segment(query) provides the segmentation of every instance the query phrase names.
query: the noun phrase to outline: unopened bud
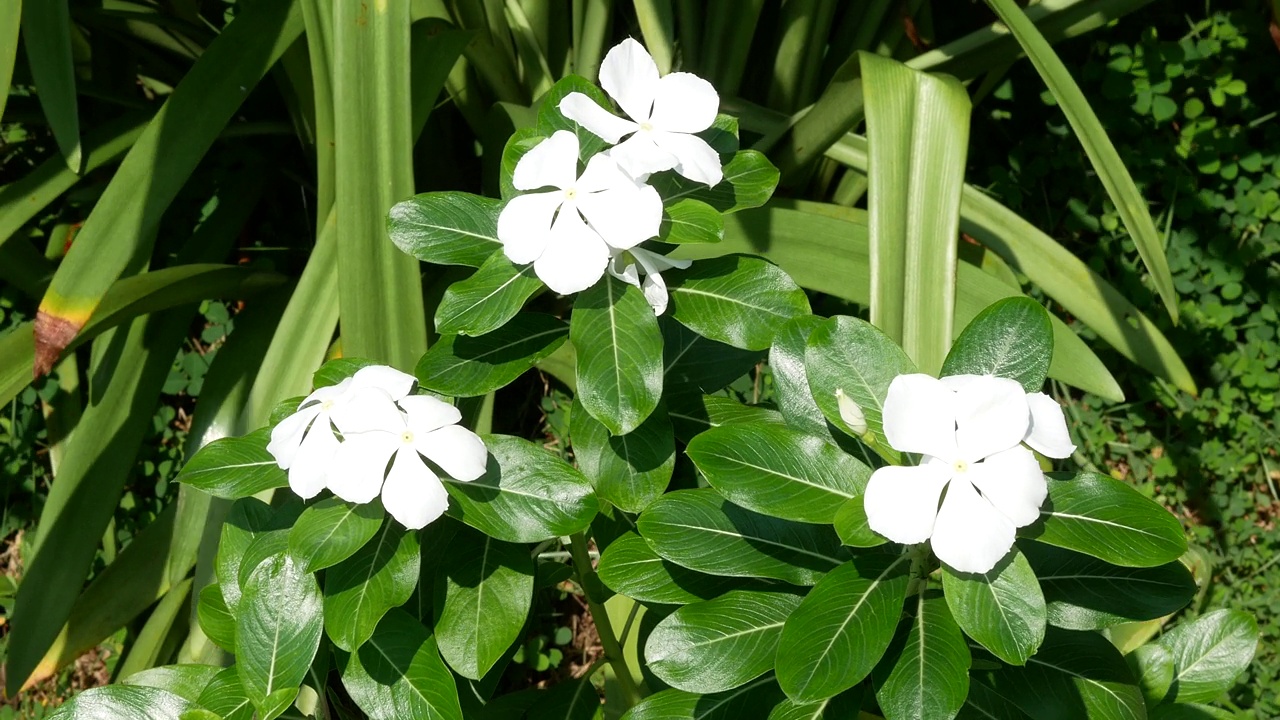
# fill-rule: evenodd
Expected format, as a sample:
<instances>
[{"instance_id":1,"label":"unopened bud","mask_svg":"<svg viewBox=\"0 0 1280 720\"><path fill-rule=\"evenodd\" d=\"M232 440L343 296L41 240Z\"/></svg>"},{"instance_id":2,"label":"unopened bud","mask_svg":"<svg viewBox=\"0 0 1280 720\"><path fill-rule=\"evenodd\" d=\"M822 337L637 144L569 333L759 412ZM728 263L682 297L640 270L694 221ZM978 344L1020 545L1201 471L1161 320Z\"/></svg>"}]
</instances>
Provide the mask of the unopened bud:
<instances>
[{"instance_id":1,"label":"unopened bud","mask_svg":"<svg viewBox=\"0 0 1280 720\"><path fill-rule=\"evenodd\" d=\"M861 407L844 393L843 389L837 389L835 393L841 418L854 433L861 436L867 433L868 428L865 416Z\"/></svg>"}]
</instances>

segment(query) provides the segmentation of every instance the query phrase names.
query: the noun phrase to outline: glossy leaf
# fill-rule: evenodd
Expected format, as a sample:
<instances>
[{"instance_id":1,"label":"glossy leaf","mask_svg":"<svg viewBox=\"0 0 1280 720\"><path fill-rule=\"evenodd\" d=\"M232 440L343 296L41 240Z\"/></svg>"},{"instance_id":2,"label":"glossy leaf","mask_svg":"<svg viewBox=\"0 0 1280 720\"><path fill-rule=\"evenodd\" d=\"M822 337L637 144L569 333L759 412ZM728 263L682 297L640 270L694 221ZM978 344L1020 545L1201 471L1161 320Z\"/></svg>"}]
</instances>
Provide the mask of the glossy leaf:
<instances>
[{"instance_id":1,"label":"glossy leaf","mask_svg":"<svg viewBox=\"0 0 1280 720\"><path fill-rule=\"evenodd\" d=\"M501 327L478 337L455 335L443 336L419 361L414 372L421 386L433 392L450 397L466 397L481 396L507 385L562 345L570 330L564 322L552 316L538 313L519 313Z\"/></svg>"},{"instance_id":2,"label":"glossy leaf","mask_svg":"<svg viewBox=\"0 0 1280 720\"><path fill-rule=\"evenodd\" d=\"M675 244L694 243L719 243L724 237L724 221L721 212L702 201L692 198L685 198L665 206L657 240L662 242Z\"/></svg>"},{"instance_id":3,"label":"glossy leaf","mask_svg":"<svg viewBox=\"0 0 1280 720\"><path fill-rule=\"evenodd\" d=\"M903 621L908 630L900 643L893 643L875 672L876 698L886 720L907 720L913 718L933 718L948 719L956 716L968 696L970 655L963 633L952 617L946 602L939 592L922 592L914 598L914 614Z\"/></svg>"},{"instance_id":4,"label":"glossy leaf","mask_svg":"<svg viewBox=\"0 0 1280 720\"><path fill-rule=\"evenodd\" d=\"M291 703L318 649L323 629L322 593L314 577L285 553L271 558L257 567L249 577L236 613L236 666L245 691L264 718L270 716L267 707L279 707L280 697L286 696Z\"/></svg>"},{"instance_id":5,"label":"glossy leaf","mask_svg":"<svg viewBox=\"0 0 1280 720\"><path fill-rule=\"evenodd\" d=\"M714 598L739 584L737 580L693 571L664 559L656 553L644 539L632 532L627 532L609 544L600 557L598 568L600 580L614 592L647 603L672 604L686 604Z\"/></svg>"},{"instance_id":6,"label":"glossy leaf","mask_svg":"<svg viewBox=\"0 0 1280 720\"><path fill-rule=\"evenodd\" d=\"M193 706L191 702L165 690L149 687L121 685L112 685L84 690L48 716L48 720L118 720L123 717L132 720L178 720L183 713Z\"/></svg>"},{"instance_id":7,"label":"glossy leaf","mask_svg":"<svg viewBox=\"0 0 1280 720\"><path fill-rule=\"evenodd\" d=\"M421 558L417 532L406 531L397 522L385 521L377 534L354 554L326 571L325 576L323 612L325 632L337 647L351 652L360 647L373 633L379 622L388 611L405 603L417 585Z\"/></svg>"},{"instance_id":8,"label":"glossy leaf","mask_svg":"<svg viewBox=\"0 0 1280 720\"><path fill-rule=\"evenodd\" d=\"M419 622L401 609L392 609L379 623L370 638L355 653L338 652L338 665L344 688L360 708L373 720L399 720L406 717L446 720L462 720L462 712L454 679L438 654L435 640Z\"/></svg>"},{"instance_id":9,"label":"glossy leaf","mask_svg":"<svg viewBox=\"0 0 1280 720\"><path fill-rule=\"evenodd\" d=\"M780 413L767 407L756 405L744 405L731 398L713 395L682 395L671 399L669 412L677 438L689 443L699 433L711 428L733 424L767 424L783 426L785 423Z\"/></svg>"},{"instance_id":10,"label":"glossy leaf","mask_svg":"<svg viewBox=\"0 0 1280 720\"><path fill-rule=\"evenodd\" d=\"M1173 682L1176 670L1173 656L1164 646L1157 643L1148 643L1127 654L1125 658L1140 688L1149 709L1157 705L1168 695Z\"/></svg>"},{"instance_id":11,"label":"glossy leaf","mask_svg":"<svg viewBox=\"0 0 1280 720\"><path fill-rule=\"evenodd\" d=\"M830 436L827 423L810 390L805 362L805 353L808 340L814 330L824 322L823 318L811 315L804 315L792 319L779 328L769 352L768 362L774 385L775 401L787 424L803 432L820 437Z\"/></svg>"},{"instance_id":12,"label":"glossy leaf","mask_svg":"<svg viewBox=\"0 0 1280 720\"><path fill-rule=\"evenodd\" d=\"M848 546L860 548L869 548L878 546L886 543L887 539L877 533L870 528L864 505L864 499L862 495L858 495L844 502L837 510L833 523L842 543Z\"/></svg>"},{"instance_id":13,"label":"glossy leaf","mask_svg":"<svg viewBox=\"0 0 1280 720\"><path fill-rule=\"evenodd\" d=\"M667 684L682 690L699 693L715 693L739 687L762 675L773 667L779 637L786 619L800 603L800 597L788 593L733 590L716 599L686 605L665 618L651 631L645 645L645 659L650 670Z\"/></svg>"},{"instance_id":14,"label":"glossy leaf","mask_svg":"<svg viewBox=\"0 0 1280 720\"><path fill-rule=\"evenodd\" d=\"M941 376L968 374L987 375L1015 379L1031 394L1042 389L1053 354L1053 332L1049 314L1040 304L1026 297L1015 297L999 301L981 312L958 336L942 367Z\"/></svg>"},{"instance_id":15,"label":"glossy leaf","mask_svg":"<svg viewBox=\"0 0 1280 720\"><path fill-rule=\"evenodd\" d=\"M780 699L781 693L772 678L766 677L732 690L710 695L702 695L674 689L664 690L649 696L625 713L620 720L734 720L751 716L762 708L770 707Z\"/></svg>"},{"instance_id":16,"label":"glossy leaf","mask_svg":"<svg viewBox=\"0 0 1280 720\"><path fill-rule=\"evenodd\" d=\"M482 438L489 452L489 462L485 475L474 481L466 483L447 478L442 478L451 497L448 514L496 539L511 542L538 542L549 538L566 536L584 529L596 515L598 506L589 481L557 456L526 440L502 435L486 435Z\"/></svg>"},{"instance_id":17,"label":"glossy leaf","mask_svg":"<svg viewBox=\"0 0 1280 720\"><path fill-rule=\"evenodd\" d=\"M593 482L598 497L627 512L638 514L661 495L670 481L676 460L674 431L665 409L659 407L636 429L624 435L611 435L606 427L586 412L573 412L570 417L570 435L575 459L581 472Z\"/></svg>"},{"instance_id":18,"label":"glossy leaf","mask_svg":"<svg viewBox=\"0 0 1280 720\"><path fill-rule=\"evenodd\" d=\"M200 590L197 603L197 618L200 628L208 638L225 651L235 653L235 617L231 613L223 597L222 591L217 583L213 583Z\"/></svg>"},{"instance_id":19,"label":"glossy leaf","mask_svg":"<svg viewBox=\"0 0 1280 720\"><path fill-rule=\"evenodd\" d=\"M607 147L604 140L564 116L559 109L560 101L570 93L577 92L585 94L603 108L611 108L612 104L598 86L577 75L568 75L553 85L544 96L539 107L537 122L537 133L543 137L549 137L559 130L565 130L575 133L579 142L579 157L583 162Z\"/></svg>"},{"instance_id":20,"label":"glossy leaf","mask_svg":"<svg viewBox=\"0 0 1280 720\"><path fill-rule=\"evenodd\" d=\"M868 675L880 660L893 638L901 613L908 582L909 559L906 555L870 554L859 556L828 573L810 592L786 622L778 646L777 669L778 682L791 700L804 703L832 697L852 687Z\"/></svg>"},{"instance_id":21,"label":"glossy leaf","mask_svg":"<svg viewBox=\"0 0 1280 720\"><path fill-rule=\"evenodd\" d=\"M434 264L479 267L502 246L497 234L497 221L502 205L501 201L466 193L450 191L423 193L398 203L391 208L387 218L387 234L396 247L421 261Z\"/></svg>"},{"instance_id":22,"label":"glossy leaf","mask_svg":"<svg viewBox=\"0 0 1280 720\"><path fill-rule=\"evenodd\" d=\"M203 690L197 701L200 706L215 714L223 720L254 720L255 708L245 691L235 666L222 669Z\"/></svg>"},{"instance_id":23,"label":"glossy leaf","mask_svg":"<svg viewBox=\"0 0 1280 720\"><path fill-rule=\"evenodd\" d=\"M233 500L253 496L263 491L289 485L287 472L281 469L266 447L270 439L271 429L265 428L241 437L229 437L218 439L201 448L182 468L176 479L214 496Z\"/></svg>"},{"instance_id":24,"label":"glossy leaf","mask_svg":"<svg viewBox=\"0 0 1280 720\"><path fill-rule=\"evenodd\" d=\"M658 191L665 205L671 206L686 197L706 203L724 214L761 206L770 199L779 181L778 169L761 153L755 150L743 150L735 153L733 157L723 165L723 181L711 188L673 173L665 173L651 178L650 182Z\"/></svg>"},{"instance_id":25,"label":"glossy leaf","mask_svg":"<svg viewBox=\"0 0 1280 720\"><path fill-rule=\"evenodd\" d=\"M1240 610L1221 609L1206 614L1192 621L1179 624L1160 638L1159 643L1173 655L1175 671L1171 689L1172 699L1178 702L1205 702L1214 700L1232 686L1239 675L1248 667L1258 647L1259 635L1257 623L1253 616Z\"/></svg>"},{"instance_id":26,"label":"glossy leaf","mask_svg":"<svg viewBox=\"0 0 1280 720\"><path fill-rule=\"evenodd\" d=\"M828 527L795 523L766 516L733 505L710 488L669 492L643 512L637 522L638 531L661 557L690 569L714 575L773 578L797 585L813 585L827 572L841 565L848 557L833 531Z\"/></svg>"},{"instance_id":27,"label":"glossy leaf","mask_svg":"<svg viewBox=\"0 0 1280 720\"><path fill-rule=\"evenodd\" d=\"M543 287L541 282L536 278L532 264L519 267L514 265L501 253L492 253L472 276L449 286L437 307L434 326L441 335L458 334L470 336L479 336L500 328L517 314L527 299Z\"/></svg>"},{"instance_id":28,"label":"glossy leaf","mask_svg":"<svg viewBox=\"0 0 1280 720\"><path fill-rule=\"evenodd\" d=\"M833 697L811 703L799 703L787 697L776 705L770 713L767 720L845 720L858 717L864 693L860 686Z\"/></svg>"},{"instance_id":29,"label":"glossy leaf","mask_svg":"<svg viewBox=\"0 0 1280 720\"><path fill-rule=\"evenodd\" d=\"M204 689L222 668L216 666L197 664L180 664L154 667L123 677L119 682L124 685L150 687L168 691L191 702L196 702Z\"/></svg>"},{"instance_id":30,"label":"glossy leaf","mask_svg":"<svg viewBox=\"0 0 1280 720\"><path fill-rule=\"evenodd\" d=\"M739 506L772 516L794 521L830 524L841 504L862 492L872 472L868 467L824 440L783 426L746 424L709 429L694 438L688 445L687 454L710 484L725 498Z\"/></svg>"},{"instance_id":31,"label":"glossy leaf","mask_svg":"<svg viewBox=\"0 0 1280 720\"><path fill-rule=\"evenodd\" d=\"M807 297L791 278L775 265L761 258L745 255L729 255L696 262L687 269L670 271L667 279L675 319L699 335L745 350L764 350L769 348L779 328L791 318L808 314L810 310Z\"/></svg>"},{"instance_id":32,"label":"glossy leaf","mask_svg":"<svg viewBox=\"0 0 1280 720\"><path fill-rule=\"evenodd\" d=\"M233 504L221 528L215 567L218 584L226 605L234 615L241 597L240 571L244 554L258 535L273 530L276 525L274 512L267 504L255 498L244 498Z\"/></svg>"},{"instance_id":33,"label":"glossy leaf","mask_svg":"<svg viewBox=\"0 0 1280 720\"><path fill-rule=\"evenodd\" d=\"M659 321L663 337L664 391L669 400L675 396L712 394L719 391L754 368L764 358L760 352L743 350L704 337L664 315Z\"/></svg>"},{"instance_id":34,"label":"glossy leaf","mask_svg":"<svg viewBox=\"0 0 1280 720\"><path fill-rule=\"evenodd\" d=\"M942 579L947 601L954 617L967 634L1002 660L1013 665L1022 665L1034 654L1044 638L1046 630L1046 614L1045 599L1035 574L1025 557L1016 548L992 570L985 574L957 573L944 565Z\"/></svg>"},{"instance_id":35,"label":"glossy leaf","mask_svg":"<svg viewBox=\"0 0 1280 720\"><path fill-rule=\"evenodd\" d=\"M577 353L577 400L585 410L607 427L613 435L625 435L638 427L656 407L662 393L662 336L652 310L639 289L606 275L599 283L578 295L570 323L570 338Z\"/></svg>"},{"instance_id":36,"label":"glossy leaf","mask_svg":"<svg viewBox=\"0 0 1280 720\"><path fill-rule=\"evenodd\" d=\"M362 504L349 503L336 497L328 497L304 509L287 536L289 553L309 572L314 572L334 565L351 556L376 535L384 521L385 513L379 501Z\"/></svg>"}]
</instances>

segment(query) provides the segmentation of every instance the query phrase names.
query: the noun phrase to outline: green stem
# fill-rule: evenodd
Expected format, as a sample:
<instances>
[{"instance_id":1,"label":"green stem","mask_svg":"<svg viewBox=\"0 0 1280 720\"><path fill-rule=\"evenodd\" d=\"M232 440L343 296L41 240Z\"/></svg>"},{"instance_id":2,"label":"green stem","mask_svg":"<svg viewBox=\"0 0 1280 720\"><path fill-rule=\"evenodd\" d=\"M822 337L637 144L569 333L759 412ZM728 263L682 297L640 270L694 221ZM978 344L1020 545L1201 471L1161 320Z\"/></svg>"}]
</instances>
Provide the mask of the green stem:
<instances>
[{"instance_id":1,"label":"green stem","mask_svg":"<svg viewBox=\"0 0 1280 720\"><path fill-rule=\"evenodd\" d=\"M579 580L607 659L612 667L628 706L632 707L641 700L641 693L626 662L621 646L612 628L606 609L593 596L589 588L590 582L595 573L588 553L587 540L582 532L571 535L570 547Z\"/></svg>"}]
</instances>

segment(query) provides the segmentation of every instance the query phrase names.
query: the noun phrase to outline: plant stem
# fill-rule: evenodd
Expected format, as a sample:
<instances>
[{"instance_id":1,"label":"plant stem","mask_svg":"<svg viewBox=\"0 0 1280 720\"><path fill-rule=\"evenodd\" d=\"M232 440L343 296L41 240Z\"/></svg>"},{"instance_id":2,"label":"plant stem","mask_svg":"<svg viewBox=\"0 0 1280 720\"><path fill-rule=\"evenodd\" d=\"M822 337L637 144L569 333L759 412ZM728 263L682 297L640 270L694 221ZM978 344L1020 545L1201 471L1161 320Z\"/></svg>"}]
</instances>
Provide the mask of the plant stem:
<instances>
[{"instance_id":1,"label":"plant stem","mask_svg":"<svg viewBox=\"0 0 1280 720\"><path fill-rule=\"evenodd\" d=\"M589 588L589 580L594 574L585 535L580 532L570 536L570 547L579 580L607 659L612 667L628 706L635 706L641 699L641 693L633 678L624 656L621 645L612 628L606 609L593 596Z\"/></svg>"}]
</instances>

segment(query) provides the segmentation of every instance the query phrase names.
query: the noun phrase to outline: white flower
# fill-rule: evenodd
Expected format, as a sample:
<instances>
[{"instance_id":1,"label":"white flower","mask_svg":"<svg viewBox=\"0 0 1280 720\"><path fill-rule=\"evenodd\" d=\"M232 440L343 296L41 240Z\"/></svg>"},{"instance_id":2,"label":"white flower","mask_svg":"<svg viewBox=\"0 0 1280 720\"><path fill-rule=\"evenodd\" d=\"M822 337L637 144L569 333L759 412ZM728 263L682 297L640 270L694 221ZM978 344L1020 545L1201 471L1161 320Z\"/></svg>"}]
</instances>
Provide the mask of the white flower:
<instances>
[{"instance_id":1,"label":"white flower","mask_svg":"<svg viewBox=\"0 0 1280 720\"><path fill-rule=\"evenodd\" d=\"M929 540L936 556L958 572L984 573L990 571L1012 548L1016 528L1036 522L1048 488L1034 454L1020 444L1028 438L1062 457L1067 435L1061 408L1031 398L1016 381L988 376L961 376L940 380L919 373L896 377L891 384L883 407L883 427L887 442L898 451L922 454L919 466L893 466L876 469L867 486L864 501L870 528L897 543L912 544Z\"/></svg>"},{"instance_id":2,"label":"white flower","mask_svg":"<svg viewBox=\"0 0 1280 720\"><path fill-rule=\"evenodd\" d=\"M659 273L674 268L685 269L691 265L691 260L679 260L637 247L629 250L616 252L611 259L608 270L611 275L633 286L641 288L655 315L663 315L668 304L668 293L666 284ZM640 274L644 276L641 281Z\"/></svg>"},{"instance_id":3,"label":"white flower","mask_svg":"<svg viewBox=\"0 0 1280 720\"><path fill-rule=\"evenodd\" d=\"M601 279L612 250L626 250L657 234L662 214L662 200L651 186L639 184L622 170L608 153L594 154L580 177L577 172L579 148L577 136L568 131L559 131L527 152L517 164L512 177L514 187L527 191L550 187L554 190L522 194L509 200L499 216L498 235L508 259L517 264L533 263L536 275L556 293L569 294L587 289Z\"/></svg>"},{"instance_id":4,"label":"white flower","mask_svg":"<svg viewBox=\"0 0 1280 720\"><path fill-rule=\"evenodd\" d=\"M330 425L336 425L340 431L348 420L348 409L353 398L372 389L384 393L397 400L406 396L412 389L416 381L414 377L386 366L367 366L335 385L317 389L303 400L296 412L283 420L273 429L267 449L276 460L279 467L289 471L289 483L292 490L305 500L313 497L326 487L326 479L339 443Z\"/></svg>"},{"instance_id":5,"label":"white flower","mask_svg":"<svg viewBox=\"0 0 1280 720\"><path fill-rule=\"evenodd\" d=\"M1070 457L1077 447L1071 442L1061 407L1054 399L1043 393L1027 393L1026 398L1030 414L1030 423L1026 436L1021 440L1028 446L1047 457L1061 459ZM975 380L980 380L986 376L965 374L940 378L950 390L957 391Z\"/></svg>"},{"instance_id":6,"label":"white flower","mask_svg":"<svg viewBox=\"0 0 1280 720\"><path fill-rule=\"evenodd\" d=\"M723 177L719 156L707 142L693 134L708 129L716 119L719 103L718 95L710 82L689 73L678 72L659 77L657 65L639 42L628 38L608 52L599 69L600 84L631 119L627 120L613 115L583 93L569 93L558 106L564 115L611 144L630 134L629 138L611 150L611 154L623 168L636 177L671 169L691 180L715 186Z\"/></svg>"},{"instance_id":7,"label":"white flower","mask_svg":"<svg viewBox=\"0 0 1280 720\"><path fill-rule=\"evenodd\" d=\"M381 494L383 506L397 520L410 529L419 529L442 515L448 507L448 496L438 475L424 460L423 456L456 480L469 482L485 474L488 454L479 436L456 424L462 417L455 407L430 396L412 395L395 400L387 393L375 390L354 398L346 414L348 422L343 431L344 439L334 456L328 486L335 495L349 502L366 503Z\"/></svg>"}]
</instances>

